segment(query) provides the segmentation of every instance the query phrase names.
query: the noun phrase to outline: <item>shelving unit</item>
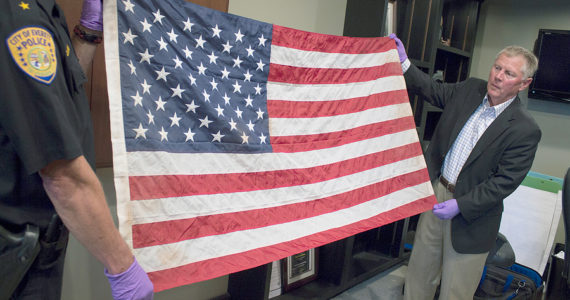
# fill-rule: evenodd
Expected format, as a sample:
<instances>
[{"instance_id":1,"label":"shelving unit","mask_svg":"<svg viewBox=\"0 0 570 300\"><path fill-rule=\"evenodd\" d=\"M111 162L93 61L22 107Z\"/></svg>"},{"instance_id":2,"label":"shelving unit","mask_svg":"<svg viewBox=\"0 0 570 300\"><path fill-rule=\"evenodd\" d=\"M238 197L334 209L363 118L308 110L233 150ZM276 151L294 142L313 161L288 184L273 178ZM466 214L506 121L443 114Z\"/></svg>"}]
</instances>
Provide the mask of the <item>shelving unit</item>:
<instances>
[{"instance_id":1,"label":"shelving unit","mask_svg":"<svg viewBox=\"0 0 570 300\"><path fill-rule=\"evenodd\" d=\"M398 19L397 34L404 44L409 58L412 63L431 76L440 76L442 81L452 83L467 79L471 65L471 61L475 40L479 10L482 0L397 0L398 10ZM415 117L418 133L423 149L426 149L440 116L441 110L420 99L417 95L409 95Z\"/></svg>"},{"instance_id":2,"label":"shelving unit","mask_svg":"<svg viewBox=\"0 0 570 300\"><path fill-rule=\"evenodd\" d=\"M458 82L468 77L477 25L478 14L481 0L347 0L344 35L359 37L387 36L385 18L389 2L395 2L396 33L405 45L408 56L412 63L431 76L440 75L443 82ZM315 280L271 299L280 300L319 299L329 299L358 284L398 264L404 263L409 257L410 251L403 245L412 238L419 216L414 216L319 247L318 275ZM267 264L259 267L230 275L228 286L228 298L253 300L268 299L271 278L272 264ZM417 95L409 95L422 148L426 149L441 114L441 110L426 103ZM450 41L444 44L441 40Z\"/></svg>"},{"instance_id":3,"label":"shelving unit","mask_svg":"<svg viewBox=\"0 0 570 300\"><path fill-rule=\"evenodd\" d=\"M272 300L328 299L370 278L379 273L405 261L409 256L409 252L404 249L404 237L403 233L407 231L408 220L405 219L319 247L318 278L300 287L272 298ZM229 276L228 292L230 299L268 299L272 268L272 264L267 264L256 268L232 274Z\"/></svg>"}]
</instances>

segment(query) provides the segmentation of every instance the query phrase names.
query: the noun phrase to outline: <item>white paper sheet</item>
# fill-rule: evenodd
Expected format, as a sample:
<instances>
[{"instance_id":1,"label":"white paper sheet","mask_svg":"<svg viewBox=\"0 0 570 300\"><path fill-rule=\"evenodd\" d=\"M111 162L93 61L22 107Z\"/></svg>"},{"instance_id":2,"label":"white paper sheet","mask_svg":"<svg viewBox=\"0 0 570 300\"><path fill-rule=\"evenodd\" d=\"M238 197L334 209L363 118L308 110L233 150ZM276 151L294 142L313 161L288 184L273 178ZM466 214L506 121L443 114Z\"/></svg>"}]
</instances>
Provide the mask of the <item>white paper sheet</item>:
<instances>
[{"instance_id":1,"label":"white paper sheet","mask_svg":"<svg viewBox=\"0 0 570 300\"><path fill-rule=\"evenodd\" d=\"M505 207L500 228L500 232L505 235L513 248L516 256L516 262L531 268L542 274L546 266L552 247L559 221L561 212L561 193L555 193L520 185L509 197L504 200Z\"/></svg>"},{"instance_id":2,"label":"white paper sheet","mask_svg":"<svg viewBox=\"0 0 570 300\"><path fill-rule=\"evenodd\" d=\"M275 297L281 295L281 270L280 261L273 261L272 264L270 283L268 299L274 298Z\"/></svg>"}]
</instances>

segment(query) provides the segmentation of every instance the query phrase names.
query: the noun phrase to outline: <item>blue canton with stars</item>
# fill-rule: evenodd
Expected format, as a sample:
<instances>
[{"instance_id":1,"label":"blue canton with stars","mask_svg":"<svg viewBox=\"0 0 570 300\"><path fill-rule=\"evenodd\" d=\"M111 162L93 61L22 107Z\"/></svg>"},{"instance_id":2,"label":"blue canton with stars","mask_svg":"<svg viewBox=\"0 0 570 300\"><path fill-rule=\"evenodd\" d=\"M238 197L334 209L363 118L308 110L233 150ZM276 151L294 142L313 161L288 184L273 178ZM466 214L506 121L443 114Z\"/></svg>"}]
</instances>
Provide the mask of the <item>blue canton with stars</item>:
<instances>
[{"instance_id":1,"label":"blue canton with stars","mask_svg":"<svg viewBox=\"0 0 570 300\"><path fill-rule=\"evenodd\" d=\"M209 9L180 0L172 2L178 4L176 8L163 1L151 1L121 0L116 3L119 7L118 21L122 103L124 128L127 151L208 152L228 152L237 153L270 152L267 108L266 103L266 84L268 74L272 24L265 23Z\"/></svg>"}]
</instances>

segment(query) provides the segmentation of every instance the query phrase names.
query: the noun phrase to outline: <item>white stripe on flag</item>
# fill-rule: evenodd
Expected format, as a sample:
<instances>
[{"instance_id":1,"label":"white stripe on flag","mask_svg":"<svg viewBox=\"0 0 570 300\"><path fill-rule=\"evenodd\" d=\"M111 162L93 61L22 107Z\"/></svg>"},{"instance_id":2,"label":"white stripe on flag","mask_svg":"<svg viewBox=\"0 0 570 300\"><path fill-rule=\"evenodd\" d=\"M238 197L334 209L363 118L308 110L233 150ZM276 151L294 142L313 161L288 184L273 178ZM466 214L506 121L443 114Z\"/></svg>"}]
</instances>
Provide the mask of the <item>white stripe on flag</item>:
<instances>
[{"instance_id":1,"label":"white stripe on flag","mask_svg":"<svg viewBox=\"0 0 570 300\"><path fill-rule=\"evenodd\" d=\"M361 172L318 183L265 190L221 194L166 198L132 202L133 216L133 224L140 224L185 219L215 214L219 214L274 207L285 205L310 201L353 190L389 179L393 177L427 168L422 155L414 157ZM303 194L303 198L297 196Z\"/></svg>"},{"instance_id":2,"label":"white stripe on flag","mask_svg":"<svg viewBox=\"0 0 570 300\"><path fill-rule=\"evenodd\" d=\"M199 238L163 245L134 249L137 258L142 267L148 272L163 270L204 260L269 246L292 240L327 230L344 226L366 219L422 198L431 193L431 184L428 182L400 190L388 195L345 209L314 217L286 223L249 230L240 231L224 234Z\"/></svg>"},{"instance_id":3,"label":"white stripe on flag","mask_svg":"<svg viewBox=\"0 0 570 300\"><path fill-rule=\"evenodd\" d=\"M411 111L409 103L404 103L374 108L358 112L328 117L310 118L271 118L269 124L270 134L273 136L286 136L309 135L333 132L356 128L362 126L401 118L406 116L410 116Z\"/></svg>"},{"instance_id":4,"label":"white stripe on flag","mask_svg":"<svg viewBox=\"0 0 570 300\"><path fill-rule=\"evenodd\" d=\"M417 142L417 133L415 129L411 129L393 134L378 137L354 143L347 144L337 147L298 153L264 153L250 154L228 153L201 153L197 154L179 153L168 153L156 151L144 152L132 152L127 154L129 166L129 176L172 175L188 175L221 174L255 172L304 168L325 165L382 151ZM256 164L251 164L252 160Z\"/></svg>"},{"instance_id":5,"label":"white stripe on flag","mask_svg":"<svg viewBox=\"0 0 570 300\"><path fill-rule=\"evenodd\" d=\"M342 69L349 68L360 68L380 66L387 62L397 61L399 59L397 51L394 49L379 53L355 54L331 53L309 51L273 45L271 47L271 63L298 67L315 68L338 68Z\"/></svg>"},{"instance_id":6,"label":"white stripe on flag","mask_svg":"<svg viewBox=\"0 0 570 300\"><path fill-rule=\"evenodd\" d=\"M385 92L406 89L405 82L402 76L389 76L370 81L341 84L320 84L316 85L302 84L292 84L276 82L267 82L267 100L273 100L302 101L322 101L341 100L368 96Z\"/></svg>"}]
</instances>

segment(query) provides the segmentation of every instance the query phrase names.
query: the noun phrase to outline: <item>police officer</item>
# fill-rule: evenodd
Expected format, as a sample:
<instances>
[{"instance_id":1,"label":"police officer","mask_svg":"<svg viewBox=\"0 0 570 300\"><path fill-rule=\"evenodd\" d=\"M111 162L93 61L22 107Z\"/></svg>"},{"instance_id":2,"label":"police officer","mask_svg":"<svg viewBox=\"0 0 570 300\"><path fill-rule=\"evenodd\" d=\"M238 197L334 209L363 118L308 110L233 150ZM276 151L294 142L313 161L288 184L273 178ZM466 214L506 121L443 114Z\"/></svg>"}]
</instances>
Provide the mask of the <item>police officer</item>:
<instances>
[{"instance_id":1,"label":"police officer","mask_svg":"<svg viewBox=\"0 0 570 300\"><path fill-rule=\"evenodd\" d=\"M115 227L106 203L102 187L94 171L94 157L93 136L88 102L83 86L86 80L85 73L102 38L102 0L85 0L80 21L70 38L63 13L54 0L12 0L0 2L0 33L2 42L0 46L0 265L4 276L1 281L12 287L0 286L0 298L11 295L11 299L59 299L61 294L62 274L68 230L103 264L115 299L153 299L153 286ZM1 260L7 257L18 258L13 265Z\"/></svg>"}]
</instances>

